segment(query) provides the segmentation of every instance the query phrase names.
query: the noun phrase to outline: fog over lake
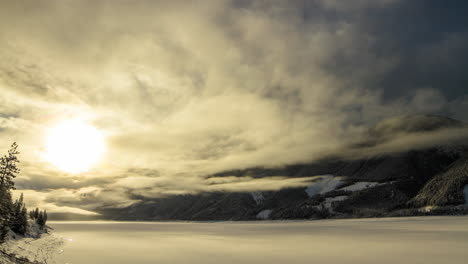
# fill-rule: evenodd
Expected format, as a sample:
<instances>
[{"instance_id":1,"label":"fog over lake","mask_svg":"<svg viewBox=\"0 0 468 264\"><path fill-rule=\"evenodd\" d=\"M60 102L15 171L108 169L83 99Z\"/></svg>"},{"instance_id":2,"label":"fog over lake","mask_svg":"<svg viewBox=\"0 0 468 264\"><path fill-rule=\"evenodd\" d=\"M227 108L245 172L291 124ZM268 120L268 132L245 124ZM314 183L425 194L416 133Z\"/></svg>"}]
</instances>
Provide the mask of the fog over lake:
<instances>
[{"instance_id":1,"label":"fog over lake","mask_svg":"<svg viewBox=\"0 0 468 264\"><path fill-rule=\"evenodd\" d=\"M50 222L55 234L64 238L63 253L58 256L57 263L81 264L102 263L152 263L271 263L413 263L465 263L468 258L468 217L419 217L415 218L404 218L304 221L258 222L212 222L208 223L176 222L158 222L154 223L138 222Z\"/></svg>"}]
</instances>

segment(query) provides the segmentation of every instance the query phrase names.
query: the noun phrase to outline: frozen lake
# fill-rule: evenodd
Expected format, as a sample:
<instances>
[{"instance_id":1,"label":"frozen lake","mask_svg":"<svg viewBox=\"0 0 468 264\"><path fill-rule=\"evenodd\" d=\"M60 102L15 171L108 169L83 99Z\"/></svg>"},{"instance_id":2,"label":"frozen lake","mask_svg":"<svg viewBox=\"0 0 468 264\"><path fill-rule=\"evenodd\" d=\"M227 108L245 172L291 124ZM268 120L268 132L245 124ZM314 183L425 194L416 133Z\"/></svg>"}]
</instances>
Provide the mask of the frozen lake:
<instances>
[{"instance_id":1,"label":"frozen lake","mask_svg":"<svg viewBox=\"0 0 468 264\"><path fill-rule=\"evenodd\" d=\"M179 222L150 223L124 222L49 222L56 234L66 239L63 249L63 253L59 255L58 263L78 264L107 263L117 264L198 263L208 264L231 263L289 263L321 263L356 263L360 264L391 263L427 263L467 263L468 255L468 217L419 217L417 218L398 218L351 220L297 221L273 222L223 222L201 223Z\"/></svg>"}]
</instances>

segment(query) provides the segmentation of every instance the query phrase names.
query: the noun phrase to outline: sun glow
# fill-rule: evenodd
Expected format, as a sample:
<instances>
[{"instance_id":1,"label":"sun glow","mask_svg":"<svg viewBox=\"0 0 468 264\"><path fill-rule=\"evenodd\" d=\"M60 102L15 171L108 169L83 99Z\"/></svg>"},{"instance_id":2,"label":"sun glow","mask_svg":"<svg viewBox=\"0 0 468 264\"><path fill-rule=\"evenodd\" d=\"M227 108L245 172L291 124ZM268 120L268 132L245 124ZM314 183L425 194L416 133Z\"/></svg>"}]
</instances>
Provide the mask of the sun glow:
<instances>
[{"instance_id":1,"label":"sun glow","mask_svg":"<svg viewBox=\"0 0 468 264\"><path fill-rule=\"evenodd\" d=\"M68 120L62 122L50 129L46 142L46 150L44 154L45 159L61 170L71 173L82 173L92 168L101 158L105 150L105 142L103 133L94 127L80 120Z\"/></svg>"}]
</instances>

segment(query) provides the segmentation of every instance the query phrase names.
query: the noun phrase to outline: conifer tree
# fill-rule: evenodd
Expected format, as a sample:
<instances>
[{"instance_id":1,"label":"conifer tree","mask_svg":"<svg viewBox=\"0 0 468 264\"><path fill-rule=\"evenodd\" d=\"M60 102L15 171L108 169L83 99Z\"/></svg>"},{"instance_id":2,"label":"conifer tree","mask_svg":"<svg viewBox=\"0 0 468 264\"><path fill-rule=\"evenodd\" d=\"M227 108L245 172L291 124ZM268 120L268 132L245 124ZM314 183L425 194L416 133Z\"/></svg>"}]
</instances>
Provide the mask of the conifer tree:
<instances>
[{"instance_id":1,"label":"conifer tree","mask_svg":"<svg viewBox=\"0 0 468 264\"><path fill-rule=\"evenodd\" d=\"M35 211L33 210L29 212L29 215L30 219L35 219Z\"/></svg>"},{"instance_id":2,"label":"conifer tree","mask_svg":"<svg viewBox=\"0 0 468 264\"><path fill-rule=\"evenodd\" d=\"M8 232L9 228L9 224L11 220L11 217L13 209L13 205L10 191L5 188L6 187L0 186L0 242L3 242L5 237Z\"/></svg>"},{"instance_id":3,"label":"conifer tree","mask_svg":"<svg viewBox=\"0 0 468 264\"><path fill-rule=\"evenodd\" d=\"M12 215L10 222L10 227L13 232L23 235L25 234L27 227L27 210L23 201L23 194L22 192L19 199L14 203Z\"/></svg>"},{"instance_id":4,"label":"conifer tree","mask_svg":"<svg viewBox=\"0 0 468 264\"><path fill-rule=\"evenodd\" d=\"M9 231L10 230L16 233L24 235L27 231L28 221L28 212L25 205L23 194L13 203L11 194L11 190L15 190L14 183L14 179L20 171L17 165L19 161L17 157L19 153L17 149L18 145L13 143L7 155L0 157L0 243L4 241ZM43 229L47 219L47 212L40 212L38 208L37 208L29 213L30 218L35 220Z\"/></svg>"},{"instance_id":5,"label":"conifer tree","mask_svg":"<svg viewBox=\"0 0 468 264\"><path fill-rule=\"evenodd\" d=\"M21 170L16 166L19 161L17 155L21 153L17 149L18 145L14 142L9 150L8 149L8 154L0 158L0 186L5 188L8 191L12 189L15 189L13 180Z\"/></svg>"},{"instance_id":6,"label":"conifer tree","mask_svg":"<svg viewBox=\"0 0 468 264\"><path fill-rule=\"evenodd\" d=\"M43 212L39 212L38 218L36 219L36 223L42 228L44 227L45 223L44 216Z\"/></svg>"},{"instance_id":7,"label":"conifer tree","mask_svg":"<svg viewBox=\"0 0 468 264\"><path fill-rule=\"evenodd\" d=\"M19 231L20 231L20 233L24 235L27 231L28 222L27 215L27 209L25 205L23 205L20 215L19 222L20 220L20 225L21 227Z\"/></svg>"}]
</instances>

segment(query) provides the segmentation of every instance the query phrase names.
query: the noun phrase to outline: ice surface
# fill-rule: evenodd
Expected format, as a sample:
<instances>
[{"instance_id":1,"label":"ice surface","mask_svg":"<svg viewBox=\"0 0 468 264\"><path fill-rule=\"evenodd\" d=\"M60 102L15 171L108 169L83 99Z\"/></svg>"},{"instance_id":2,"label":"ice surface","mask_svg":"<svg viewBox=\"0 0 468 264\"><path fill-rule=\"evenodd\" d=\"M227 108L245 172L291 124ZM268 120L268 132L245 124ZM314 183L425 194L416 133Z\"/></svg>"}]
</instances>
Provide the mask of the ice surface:
<instances>
[{"instance_id":1,"label":"ice surface","mask_svg":"<svg viewBox=\"0 0 468 264\"><path fill-rule=\"evenodd\" d=\"M438 263L465 264L468 257L468 217L452 217L428 217L310 221L248 222L218 222L202 223L180 222L148 223L82 222L51 222L50 225L55 228L57 234L72 241L66 241L63 254L59 256L60 263L87 264L95 263L104 264L119 264L190 263L199 264L247 263L273 263L308 264L312 263L331 264L376 264L416 263L433 264Z\"/></svg>"}]
</instances>

